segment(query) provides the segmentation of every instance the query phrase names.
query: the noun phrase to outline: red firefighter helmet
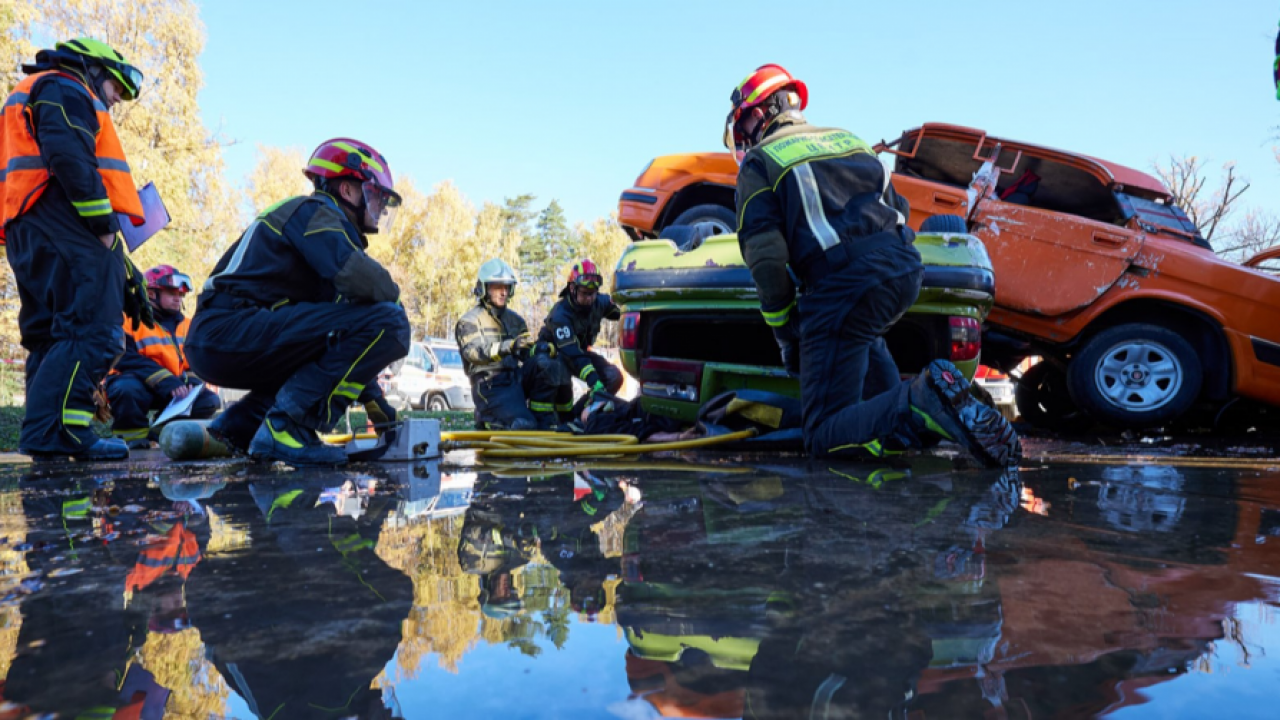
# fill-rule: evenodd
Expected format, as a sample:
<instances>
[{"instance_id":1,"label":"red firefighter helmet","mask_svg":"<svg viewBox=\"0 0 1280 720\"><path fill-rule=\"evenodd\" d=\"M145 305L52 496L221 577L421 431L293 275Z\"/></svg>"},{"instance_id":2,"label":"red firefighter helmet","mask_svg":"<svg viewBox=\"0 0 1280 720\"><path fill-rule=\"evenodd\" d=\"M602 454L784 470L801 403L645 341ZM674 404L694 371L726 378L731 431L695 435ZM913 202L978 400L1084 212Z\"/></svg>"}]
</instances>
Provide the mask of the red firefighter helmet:
<instances>
[{"instance_id":1,"label":"red firefighter helmet","mask_svg":"<svg viewBox=\"0 0 1280 720\"><path fill-rule=\"evenodd\" d=\"M808 94L807 85L776 64L767 64L760 67L741 82L731 94L731 109L726 122L724 137L724 145L733 152L740 162L747 149L758 143L769 122L782 113L789 111L803 111L807 106ZM748 132L742 128L743 121L749 119L755 123ZM778 94L785 90L790 91L784 95Z\"/></svg>"},{"instance_id":2,"label":"red firefighter helmet","mask_svg":"<svg viewBox=\"0 0 1280 720\"><path fill-rule=\"evenodd\" d=\"M597 265L591 259L584 259L572 266L569 274L568 283L572 286L578 286L590 289L599 289L602 284L603 278Z\"/></svg>"},{"instance_id":3,"label":"red firefighter helmet","mask_svg":"<svg viewBox=\"0 0 1280 720\"><path fill-rule=\"evenodd\" d=\"M193 284L189 276L180 272L171 265L160 265L149 269L144 274L146 286L150 290L167 289L175 290L184 295L193 289Z\"/></svg>"},{"instance_id":4,"label":"red firefighter helmet","mask_svg":"<svg viewBox=\"0 0 1280 720\"><path fill-rule=\"evenodd\" d=\"M362 231L367 232L388 232L394 219L395 211L401 203L401 196L394 191L394 182L387 162L381 154L369 145L350 138L336 138L320 144L313 153L304 171L309 178L327 180L349 178L360 182L363 191L365 203L365 216Z\"/></svg>"}]
</instances>

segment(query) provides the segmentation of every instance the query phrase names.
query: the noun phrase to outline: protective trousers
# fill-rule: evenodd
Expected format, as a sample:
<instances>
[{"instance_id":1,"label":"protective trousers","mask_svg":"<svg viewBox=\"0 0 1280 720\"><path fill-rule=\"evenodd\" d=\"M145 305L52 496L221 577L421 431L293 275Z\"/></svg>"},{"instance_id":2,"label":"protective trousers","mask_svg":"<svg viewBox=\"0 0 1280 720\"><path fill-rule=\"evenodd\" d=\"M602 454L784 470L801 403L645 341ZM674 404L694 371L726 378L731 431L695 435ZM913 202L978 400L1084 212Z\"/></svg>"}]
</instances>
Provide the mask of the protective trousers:
<instances>
[{"instance_id":1,"label":"protective trousers","mask_svg":"<svg viewBox=\"0 0 1280 720\"><path fill-rule=\"evenodd\" d=\"M124 270L119 258L90 233L53 232L35 217L22 216L6 227L6 253L17 283L21 305L18 321L23 347L29 351L26 367L26 403L19 444L21 452L76 454L89 448L98 439L90 427L95 407L93 392L125 345L122 325Z\"/></svg>"},{"instance_id":2,"label":"protective trousers","mask_svg":"<svg viewBox=\"0 0 1280 720\"><path fill-rule=\"evenodd\" d=\"M322 432L331 431L352 402L372 397L374 389L369 387L383 368L408 354L411 330L404 309L397 304L300 303L271 310L263 307L218 308L219 302L202 306L193 319L184 348L194 373L212 384L251 391L220 418L220 430L235 447L246 448L269 409L277 407L303 426Z\"/></svg>"},{"instance_id":3,"label":"protective trousers","mask_svg":"<svg viewBox=\"0 0 1280 720\"><path fill-rule=\"evenodd\" d=\"M541 349L544 345L540 342L521 368L528 405L540 429L547 429L569 419L568 416L573 406L573 396L572 383L565 364L551 356L549 351Z\"/></svg>"},{"instance_id":4,"label":"protective trousers","mask_svg":"<svg viewBox=\"0 0 1280 720\"><path fill-rule=\"evenodd\" d=\"M142 380L131 375L118 374L109 376L106 381L106 390L113 417L113 434L126 440L139 440L147 438L150 422L148 416L150 410L163 411L173 399L172 395L154 390ZM202 386L188 416L199 420L212 417L222 405L218 396Z\"/></svg>"},{"instance_id":5,"label":"protective trousers","mask_svg":"<svg viewBox=\"0 0 1280 720\"><path fill-rule=\"evenodd\" d=\"M881 457L888 447L916 446L920 443L912 429L907 388L883 340L883 336L916 301L924 271L917 251L905 245L872 252L815 283L800 299L801 333L801 385L806 449L812 456L847 454L852 457Z\"/></svg>"}]
</instances>

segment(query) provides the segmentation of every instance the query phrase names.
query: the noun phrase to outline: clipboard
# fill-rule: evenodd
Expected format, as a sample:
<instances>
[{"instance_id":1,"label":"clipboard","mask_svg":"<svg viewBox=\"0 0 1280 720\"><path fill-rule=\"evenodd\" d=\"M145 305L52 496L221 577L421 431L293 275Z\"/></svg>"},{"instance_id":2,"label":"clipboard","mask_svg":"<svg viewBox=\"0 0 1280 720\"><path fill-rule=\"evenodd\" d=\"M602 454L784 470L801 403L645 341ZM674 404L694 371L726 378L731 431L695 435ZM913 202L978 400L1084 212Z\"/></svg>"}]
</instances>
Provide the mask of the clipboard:
<instances>
[{"instance_id":1,"label":"clipboard","mask_svg":"<svg viewBox=\"0 0 1280 720\"><path fill-rule=\"evenodd\" d=\"M171 220L169 213L153 183L149 182L139 192L144 215L144 224L135 226L129 216L119 213L117 215L121 232L128 249L132 253L153 236L168 226Z\"/></svg>"},{"instance_id":2,"label":"clipboard","mask_svg":"<svg viewBox=\"0 0 1280 720\"><path fill-rule=\"evenodd\" d=\"M190 393L184 398L172 400L166 408L155 419L151 424L151 428L156 428L171 420L181 417L188 417L198 396L205 386L202 382L190 386Z\"/></svg>"}]
</instances>

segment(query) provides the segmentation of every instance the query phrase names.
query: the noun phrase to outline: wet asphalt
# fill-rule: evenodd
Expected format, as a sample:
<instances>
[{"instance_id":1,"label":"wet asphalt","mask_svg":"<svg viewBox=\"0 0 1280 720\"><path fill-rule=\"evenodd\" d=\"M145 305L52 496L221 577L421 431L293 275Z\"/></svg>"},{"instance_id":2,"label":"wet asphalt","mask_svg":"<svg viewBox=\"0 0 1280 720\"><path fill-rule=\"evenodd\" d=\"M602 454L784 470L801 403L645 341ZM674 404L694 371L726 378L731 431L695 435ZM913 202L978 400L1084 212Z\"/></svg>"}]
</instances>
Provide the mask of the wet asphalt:
<instances>
[{"instance_id":1,"label":"wet asphalt","mask_svg":"<svg viewBox=\"0 0 1280 720\"><path fill-rule=\"evenodd\" d=\"M469 452L414 465L370 464L331 470L298 470L234 460L172 463L153 451L119 464L34 466L11 457L0 470L0 718L110 711L118 717L664 717L1271 717L1280 637L1275 624L1280 572L1280 460L1249 438L1218 448L1137 437L1106 445L1079 439L1033 439L1017 473L969 468L946 453L913 456L891 465L818 462L795 457L692 453L629 461L479 466Z\"/></svg>"}]
</instances>

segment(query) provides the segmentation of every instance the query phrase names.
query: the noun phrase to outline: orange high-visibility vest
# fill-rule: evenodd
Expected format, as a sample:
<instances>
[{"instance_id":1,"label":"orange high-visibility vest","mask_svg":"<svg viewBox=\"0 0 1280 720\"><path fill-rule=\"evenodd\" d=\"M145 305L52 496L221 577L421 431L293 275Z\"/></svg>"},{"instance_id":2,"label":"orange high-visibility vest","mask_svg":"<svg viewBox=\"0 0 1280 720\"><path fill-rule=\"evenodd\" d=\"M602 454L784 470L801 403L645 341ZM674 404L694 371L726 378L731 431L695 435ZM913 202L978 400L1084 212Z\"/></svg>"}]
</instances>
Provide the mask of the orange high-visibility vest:
<instances>
[{"instance_id":1,"label":"orange high-visibility vest","mask_svg":"<svg viewBox=\"0 0 1280 720\"><path fill-rule=\"evenodd\" d=\"M201 559L196 536L178 522L163 536L163 540L141 552L126 580L126 592L146 588L168 572L173 571L185 581Z\"/></svg>"},{"instance_id":2,"label":"orange high-visibility vest","mask_svg":"<svg viewBox=\"0 0 1280 720\"><path fill-rule=\"evenodd\" d=\"M89 95L93 102L99 126L95 147L99 171L110 202L110 210L127 215L135 226L145 222L142 204L124 152L106 107L81 80L73 75L57 71L47 71L28 76L18 84L5 103L0 118L0 242L4 241L4 225L30 209L43 193L50 176L32 132L33 116L27 103L31 89L40 79L48 75L58 75L72 80Z\"/></svg>"},{"instance_id":3,"label":"orange high-visibility vest","mask_svg":"<svg viewBox=\"0 0 1280 720\"><path fill-rule=\"evenodd\" d=\"M126 316L124 322L124 332L133 338L138 352L143 356L153 360L175 376L181 376L190 370L186 359L184 349L185 340L191 320L185 317L176 327L176 331L172 334L157 321L154 329L140 323L137 330L132 330L132 321Z\"/></svg>"}]
</instances>

